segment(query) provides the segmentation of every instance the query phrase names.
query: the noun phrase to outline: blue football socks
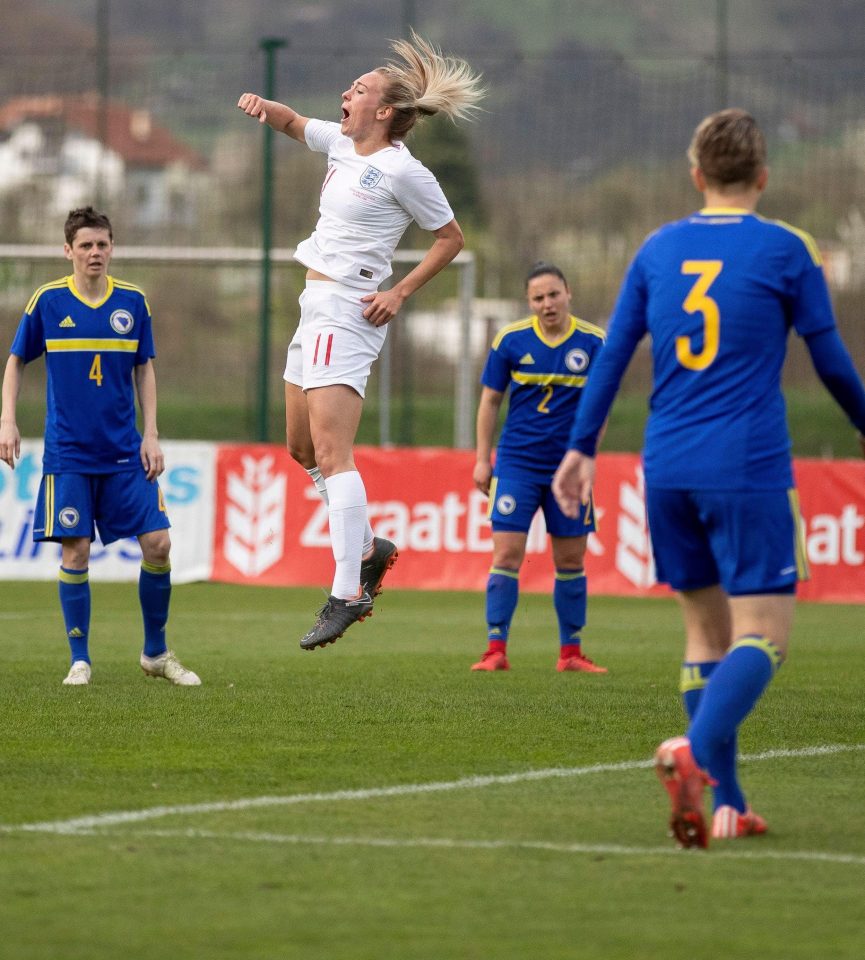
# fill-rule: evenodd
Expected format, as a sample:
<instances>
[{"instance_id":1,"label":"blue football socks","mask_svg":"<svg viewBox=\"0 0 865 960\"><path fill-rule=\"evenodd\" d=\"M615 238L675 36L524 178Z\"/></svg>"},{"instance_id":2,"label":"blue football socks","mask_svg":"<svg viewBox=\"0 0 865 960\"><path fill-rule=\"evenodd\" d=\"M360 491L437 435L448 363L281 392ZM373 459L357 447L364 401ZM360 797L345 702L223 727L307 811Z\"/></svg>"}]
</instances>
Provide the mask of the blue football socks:
<instances>
[{"instance_id":1,"label":"blue football socks","mask_svg":"<svg viewBox=\"0 0 865 960\"><path fill-rule=\"evenodd\" d=\"M733 741L739 726L756 705L781 663L782 655L780 649L767 638L760 636L743 636L736 641L726 655L711 672L711 676L702 692L688 734L696 762L721 781L712 766L721 762L727 741ZM732 805L744 809L742 799ZM724 776L723 762L718 771ZM729 771L723 780L729 784ZM732 762L735 767L735 753Z\"/></svg>"},{"instance_id":2,"label":"blue football socks","mask_svg":"<svg viewBox=\"0 0 865 960\"><path fill-rule=\"evenodd\" d=\"M738 746L737 735L734 731L732 736L722 742L708 763L706 768L717 784L713 789L713 809L729 804L743 814L747 806L745 798L737 777L737 756ZM685 710L689 720L693 720L710 677L718 665L718 661L707 661L703 662L686 662L682 664L680 689Z\"/></svg>"},{"instance_id":3,"label":"blue football socks","mask_svg":"<svg viewBox=\"0 0 865 960\"><path fill-rule=\"evenodd\" d=\"M59 574L59 597L71 654L71 662L82 660L90 663L88 643L91 609L91 598L88 569L74 570L61 566Z\"/></svg>"},{"instance_id":4,"label":"blue football socks","mask_svg":"<svg viewBox=\"0 0 865 960\"><path fill-rule=\"evenodd\" d=\"M553 593L553 601L558 620L560 645L565 646L580 644L580 631L585 626L587 609L587 583L584 568L570 570L556 569Z\"/></svg>"},{"instance_id":5,"label":"blue football socks","mask_svg":"<svg viewBox=\"0 0 865 960\"><path fill-rule=\"evenodd\" d=\"M165 631L168 616L171 593L170 563L162 566L142 562L139 578L139 596L144 626L144 654L149 657L156 657L167 651Z\"/></svg>"},{"instance_id":6,"label":"blue football socks","mask_svg":"<svg viewBox=\"0 0 865 960\"><path fill-rule=\"evenodd\" d=\"M519 589L519 571L494 567L490 570L486 591L486 617L488 628L488 641L507 641L511 622L518 603Z\"/></svg>"}]
</instances>

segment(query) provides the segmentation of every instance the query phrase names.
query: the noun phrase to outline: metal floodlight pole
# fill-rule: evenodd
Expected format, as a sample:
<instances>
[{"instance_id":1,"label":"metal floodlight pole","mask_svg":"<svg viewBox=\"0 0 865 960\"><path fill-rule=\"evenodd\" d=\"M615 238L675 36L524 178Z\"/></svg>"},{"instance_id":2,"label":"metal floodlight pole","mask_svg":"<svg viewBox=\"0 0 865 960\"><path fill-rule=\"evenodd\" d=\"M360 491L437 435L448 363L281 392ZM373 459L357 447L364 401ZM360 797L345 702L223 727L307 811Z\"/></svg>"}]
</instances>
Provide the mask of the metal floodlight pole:
<instances>
[{"instance_id":1,"label":"metal floodlight pole","mask_svg":"<svg viewBox=\"0 0 865 960\"><path fill-rule=\"evenodd\" d=\"M261 280L258 380L257 439L263 442L269 441L269 374L271 295L273 179L273 129L265 123L263 146L262 229ZM259 46L265 56L264 99L275 100L276 51L288 45L286 39L269 37L261 39Z\"/></svg>"}]
</instances>

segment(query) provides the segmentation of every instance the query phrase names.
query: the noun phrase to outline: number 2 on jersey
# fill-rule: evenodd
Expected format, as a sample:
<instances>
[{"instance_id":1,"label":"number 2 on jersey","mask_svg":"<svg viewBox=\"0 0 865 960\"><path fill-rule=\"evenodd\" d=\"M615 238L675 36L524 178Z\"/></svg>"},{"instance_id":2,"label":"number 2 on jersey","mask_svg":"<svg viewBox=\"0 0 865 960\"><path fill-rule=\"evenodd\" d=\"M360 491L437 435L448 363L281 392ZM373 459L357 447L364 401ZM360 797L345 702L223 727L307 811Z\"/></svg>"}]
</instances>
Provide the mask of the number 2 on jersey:
<instances>
[{"instance_id":1,"label":"number 2 on jersey","mask_svg":"<svg viewBox=\"0 0 865 960\"><path fill-rule=\"evenodd\" d=\"M550 413L549 403L553 395L553 385L544 385L542 388L544 395L542 399L536 408L538 412L546 414Z\"/></svg>"},{"instance_id":2,"label":"number 2 on jersey","mask_svg":"<svg viewBox=\"0 0 865 960\"><path fill-rule=\"evenodd\" d=\"M92 362L88 378L95 381L97 386L101 388L102 384L103 376L101 368L101 354L96 353Z\"/></svg>"},{"instance_id":3,"label":"number 2 on jersey","mask_svg":"<svg viewBox=\"0 0 865 960\"><path fill-rule=\"evenodd\" d=\"M690 370L701 371L710 366L717 356L719 346L720 324L720 312L717 302L706 294L723 269L723 262L718 260L689 260L682 263L681 273L687 275L697 275L698 277L683 303L683 309L690 314L700 312L703 316L703 346L701 351L695 355L692 350L690 338L686 336L678 336L675 342L677 359L681 365Z\"/></svg>"}]
</instances>

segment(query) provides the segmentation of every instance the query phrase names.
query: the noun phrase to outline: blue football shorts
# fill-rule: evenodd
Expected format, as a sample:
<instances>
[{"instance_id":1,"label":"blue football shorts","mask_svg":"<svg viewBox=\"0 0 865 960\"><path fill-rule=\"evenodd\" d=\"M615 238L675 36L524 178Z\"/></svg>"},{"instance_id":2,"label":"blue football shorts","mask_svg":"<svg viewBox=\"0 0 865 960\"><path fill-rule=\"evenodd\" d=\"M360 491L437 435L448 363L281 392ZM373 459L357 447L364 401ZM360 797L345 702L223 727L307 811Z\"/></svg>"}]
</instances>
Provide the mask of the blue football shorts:
<instances>
[{"instance_id":1,"label":"blue football shorts","mask_svg":"<svg viewBox=\"0 0 865 960\"><path fill-rule=\"evenodd\" d=\"M60 542L64 538L86 537L94 541L97 528L102 544L107 545L117 540L170 527L161 489L156 481L148 481L142 468L108 474L47 474L42 477L34 517L33 540Z\"/></svg>"},{"instance_id":2,"label":"blue football shorts","mask_svg":"<svg viewBox=\"0 0 865 960\"><path fill-rule=\"evenodd\" d=\"M678 591L694 590L720 584L730 596L775 593L794 593L797 580L808 580L808 569L796 490L756 491L696 491L648 488L646 494L648 520L658 580Z\"/></svg>"},{"instance_id":3,"label":"blue football shorts","mask_svg":"<svg viewBox=\"0 0 865 960\"><path fill-rule=\"evenodd\" d=\"M519 479L503 476L494 476L491 483L488 513L494 531L528 532L533 518L539 507L543 512L547 530L550 535L558 537L579 537L586 536L595 530L595 516L593 502L581 507L577 518L571 519L561 511L552 493L550 481L534 481L523 478Z\"/></svg>"}]
</instances>

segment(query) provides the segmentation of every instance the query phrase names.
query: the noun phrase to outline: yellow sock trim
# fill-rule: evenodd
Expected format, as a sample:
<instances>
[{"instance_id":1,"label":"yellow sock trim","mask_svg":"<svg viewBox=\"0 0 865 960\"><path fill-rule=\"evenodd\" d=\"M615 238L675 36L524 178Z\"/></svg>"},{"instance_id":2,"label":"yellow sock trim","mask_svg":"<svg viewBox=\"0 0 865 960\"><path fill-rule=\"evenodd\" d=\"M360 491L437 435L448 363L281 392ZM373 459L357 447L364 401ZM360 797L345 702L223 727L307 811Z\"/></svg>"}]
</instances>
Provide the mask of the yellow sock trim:
<instances>
[{"instance_id":1,"label":"yellow sock trim","mask_svg":"<svg viewBox=\"0 0 865 960\"><path fill-rule=\"evenodd\" d=\"M88 581L89 577L89 571L85 571L82 573L71 573L61 568L59 572L59 580L62 582L72 584L80 584Z\"/></svg>"},{"instance_id":2,"label":"yellow sock trim","mask_svg":"<svg viewBox=\"0 0 865 960\"><path fill-rule=\"evenodd\" d=\"M499 575L515 579L519 579L519 572L503 568L491 567L489 573Z\"/></svg>"},{"instance_id":3,"label":"yellow sock trim","mask_svg":"<svg viewBox=\"0 0 865 960\"><path fill-rule=\"evenodd\" d=\"M149 563L143 560L141 564L141 569L152 574L165 574L170 572L171 568L171 564L159 565Z\"/></svg>"},{"instance_id":4,"label":"yellow sock trim","mask_svg":"<svg viewBox=\"0 0 865 960\"><path fill-rule=\"evenodd\" d=\"M691 665L684 665L681 667L679 693L684 693L705 688L709 678L702 675L699 666Z\"/></svg>"},{"instance_id":5,"label":"yellow sock trim","mask_svg":"<svg viewBox=\"0 0 865 960\"><path fill-rule=\"evenodd\" d=\"M783 661L783 655L781 651L772 641L765 637L757 635L739 637L730 648L731 650L741 647L751 647L762 650L770 660L774 672L780 667Z\"/></svg>"}]
</instances>

